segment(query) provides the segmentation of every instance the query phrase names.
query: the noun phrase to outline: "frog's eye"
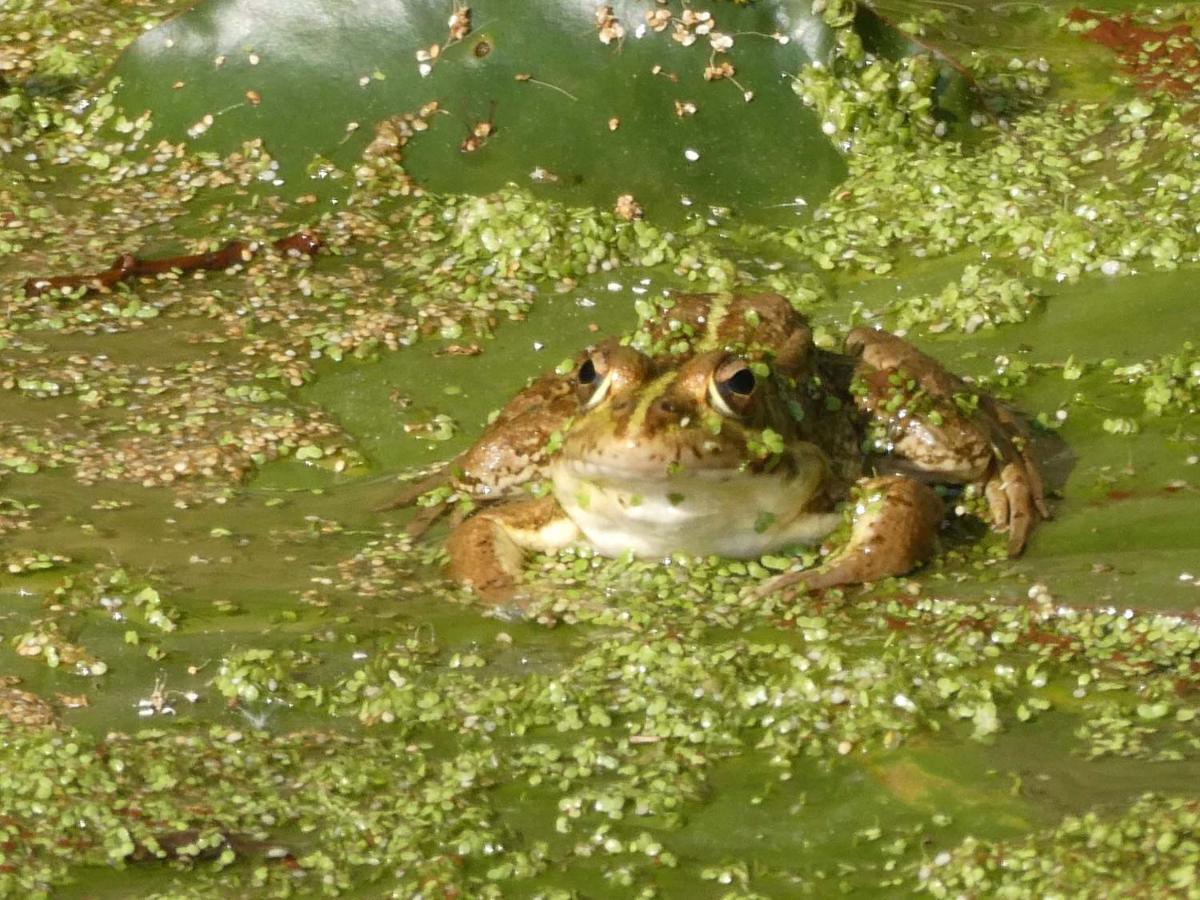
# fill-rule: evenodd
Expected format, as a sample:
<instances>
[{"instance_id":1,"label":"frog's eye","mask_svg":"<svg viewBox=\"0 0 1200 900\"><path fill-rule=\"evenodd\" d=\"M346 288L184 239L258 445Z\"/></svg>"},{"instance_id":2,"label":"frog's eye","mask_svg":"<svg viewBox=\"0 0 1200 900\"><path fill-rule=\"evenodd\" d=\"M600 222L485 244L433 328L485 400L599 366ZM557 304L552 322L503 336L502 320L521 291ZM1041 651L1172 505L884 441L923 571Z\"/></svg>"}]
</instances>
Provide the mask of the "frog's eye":
<instances>
[{"instance_id":1,"label":"frog's eye","mask_svg":"<svg viewBox=\"0 0 1200 900\"><path fill-rule=\"evenodd\" d=\"M757 378L751 369L743 360L733 359L724 363L716 370L709 386L709 395L712 406L723 415L734 417L742 416L748 409L757 384Z\"/></svg>"},{"instance_id":2,"label":"frog's eye","mask_svg":"<svg viewBox=\"0 0 1200 900\"><path fill-rule=\"evenodd\" d=\"M607 361L601 353L597 353L590 356L582 362L576 373L577 394L585 409L589 409L599 404L607 394L611 383L609 376Z\"/></svg>"}]
</instances>

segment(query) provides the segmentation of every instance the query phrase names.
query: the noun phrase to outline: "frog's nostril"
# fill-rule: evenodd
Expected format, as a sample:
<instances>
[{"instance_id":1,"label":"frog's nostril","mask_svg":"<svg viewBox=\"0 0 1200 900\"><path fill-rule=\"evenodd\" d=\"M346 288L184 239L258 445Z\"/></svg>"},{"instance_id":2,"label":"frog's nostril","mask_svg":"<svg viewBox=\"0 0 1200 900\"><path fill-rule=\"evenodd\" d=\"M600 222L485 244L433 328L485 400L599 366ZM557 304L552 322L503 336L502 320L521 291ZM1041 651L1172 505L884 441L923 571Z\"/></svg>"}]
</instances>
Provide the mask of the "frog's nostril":
<instances>
[{"instance_id":1,"label":"frog's nostril","mask_svg":"<svg viewBox=\"0 0 1200 900\"><path fill-rule=\"evenodd\" d=\"M655 400L649 408L646 422L653 427L666 427L676 423L685 424L683 420L689 408L689 403L678 398L662 397Z\"/></svg>"}]
</instances>

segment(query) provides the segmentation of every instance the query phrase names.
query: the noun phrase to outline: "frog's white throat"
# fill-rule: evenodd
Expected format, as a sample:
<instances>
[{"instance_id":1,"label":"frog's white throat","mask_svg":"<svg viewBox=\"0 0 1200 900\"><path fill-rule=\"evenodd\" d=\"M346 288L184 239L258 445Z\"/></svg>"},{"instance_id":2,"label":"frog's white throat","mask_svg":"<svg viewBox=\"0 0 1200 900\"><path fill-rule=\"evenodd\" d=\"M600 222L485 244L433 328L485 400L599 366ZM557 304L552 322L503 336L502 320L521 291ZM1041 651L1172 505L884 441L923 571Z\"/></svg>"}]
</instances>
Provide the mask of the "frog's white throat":
<instances>
[{"instance_id":1,"label":"frog's white throat","mask_svg":"<svg viewBox=\"0 0 1200 900\"><path fill-rule=\"evenodd\" d=\"M840 523L840 514L809 509L828 474L824 464L804 466L790 473L751 473L736 469L699 469L655 475L578 460L559 459L550 467L556 500L599 553L614 557L629 551L641 558L660 558L676 552L750 559L791 545L816 543Z\"/></svg>"}]
</instances>

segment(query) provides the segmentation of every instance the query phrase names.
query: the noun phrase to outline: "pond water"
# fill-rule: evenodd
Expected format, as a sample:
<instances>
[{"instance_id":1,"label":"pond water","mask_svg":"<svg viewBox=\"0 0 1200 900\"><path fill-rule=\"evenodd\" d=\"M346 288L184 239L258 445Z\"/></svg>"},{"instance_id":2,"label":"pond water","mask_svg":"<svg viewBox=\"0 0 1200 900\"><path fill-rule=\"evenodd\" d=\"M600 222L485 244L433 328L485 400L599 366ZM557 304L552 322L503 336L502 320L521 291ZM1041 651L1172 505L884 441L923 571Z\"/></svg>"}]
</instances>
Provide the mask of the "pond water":
<instances>
[{"instance_id":1,"label":"pond water","mask_svg":"<svg viewBox=\"0 0 1200 900\"><path fill-rule=\"evenodd\" d=\"M888 2L854 19L852 3L652 4L562 4L556 14L412 2L383 9L207 0L188 11L148 0L121 9L72 3L73 31L38 4L0 10L0 291L8 312L0 334L0 893L22 896L413 896L676 897L1120 894L1200 896L1200 490L1200 354L1195 345L1200 116L1194 10L1153 13L1110 1L1085 14L1065 4ZM834 344L851 324L879 320L1022 411L1033 423L1054 510L1019 559L969 516L947 527L938 559L905 578L816 595L747 599L779 560L603 560L582 547L530 560L527 578L541 599L523 620L500 618L442 577L444 522L410 538L411 508L381 510L406 484L462 451L513 392L592 341L633 326L639 305L666 290L779 290ZM147 259L213 250L232 240L255 241L235 268L37 292L25 280L101 272L123 252ZM306 228L324 241L316 255L280 253L270 242ZM610 211L627 191L647 213L632 221ZM483 146L459 150L484 121Z\"/></svg>"}]
</instances>

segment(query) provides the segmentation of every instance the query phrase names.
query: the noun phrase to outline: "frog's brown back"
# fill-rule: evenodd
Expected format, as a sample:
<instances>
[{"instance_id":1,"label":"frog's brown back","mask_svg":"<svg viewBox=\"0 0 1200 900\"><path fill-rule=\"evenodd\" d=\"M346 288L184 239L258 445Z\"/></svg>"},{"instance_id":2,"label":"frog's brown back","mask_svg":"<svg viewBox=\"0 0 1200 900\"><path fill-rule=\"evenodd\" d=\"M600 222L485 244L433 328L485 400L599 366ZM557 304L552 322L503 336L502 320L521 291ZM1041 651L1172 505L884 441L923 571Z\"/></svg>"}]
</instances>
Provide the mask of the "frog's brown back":
<instances>
[{"instance_id":1,"label":"frog's brown back","mask_svg":"<svg viewBox=\"0 0 1200 900\"><path fill-rule=\"evenodd\" d=\"M662 351L678 355L682 352L694 354L716 349L725 349L751 359L774 361L788 369L804 368L811 350L811 329L806 318L794 309L784 296L773 293L746 295L723 293L704 294L673 294L659 314L641 324L637 332L647 343L651 353L655 355Z\"/></svg>"}]
</instances>

